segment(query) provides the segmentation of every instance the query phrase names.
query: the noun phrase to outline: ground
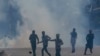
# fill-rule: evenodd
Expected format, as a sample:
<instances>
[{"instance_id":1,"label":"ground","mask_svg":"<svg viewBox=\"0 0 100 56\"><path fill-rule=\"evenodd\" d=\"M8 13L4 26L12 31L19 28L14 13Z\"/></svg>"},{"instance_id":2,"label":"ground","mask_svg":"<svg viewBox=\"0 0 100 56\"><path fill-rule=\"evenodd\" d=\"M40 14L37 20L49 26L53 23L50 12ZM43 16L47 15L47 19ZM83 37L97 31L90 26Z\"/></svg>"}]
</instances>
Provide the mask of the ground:
<instances>
[{"instance_id":1,"label":"ground","mask_svg":"<svg viewBox=\"0 0 100 56\"><path fill-rule=\"evenodd\" d=\"M80 48L77 47L76 49L76 53L72 54L71 52L71 48L62 48L61 56L95 56L100 56L100 47L95 47L93 51L93 54L91 55L90 54L89 50L87 53L89 55L83 55L84 51L84 48L80 47L82 48L78 47ZM0 49L0 51L4 50L4 51L3 55L1 55L1 54L0 52L0 56L31 56L33 55L28 53L30 52L28 51L31 51L31 48L8 48L6 49ZM49 48L49 52L53 55L51 56L55 56L55 49L53 48ZM37 56L41 56L41 48L37 48ZM45 56L49 56L46 54L45 52Z\"/></svg>"}]
</instances>

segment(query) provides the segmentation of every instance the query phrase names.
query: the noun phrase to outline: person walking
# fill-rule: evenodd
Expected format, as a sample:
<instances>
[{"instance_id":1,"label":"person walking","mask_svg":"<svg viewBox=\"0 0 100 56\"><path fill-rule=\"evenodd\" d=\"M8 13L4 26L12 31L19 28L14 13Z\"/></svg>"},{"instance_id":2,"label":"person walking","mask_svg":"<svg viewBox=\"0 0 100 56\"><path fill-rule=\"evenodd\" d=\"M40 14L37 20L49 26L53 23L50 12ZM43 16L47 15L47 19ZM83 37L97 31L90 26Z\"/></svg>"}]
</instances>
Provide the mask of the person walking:
<instances>
[{"instance_id":1,"label":"person walking","mask_svg":"<svg viewBox=\"0 0 100 56\"><path fill-rule=\"evenodd\" d=\"M60 38L60 34L56 34L56 39L50 40L51 41L55 41L55 46L56 52L55 56L61 56L61 47L63 44L63 42Z\"/></svg>"},{"instance_id":2,"label":"person walking","mask_svg":"<svg viewBox=\"0 0 100 56\"><path fill-rule=\"evenodd\" d=\"M43 47L41 51L42 55L43 56L44 56L44 51L50 56L52 55L49 53L47 47L48 49L48 40L49 42L51 38L49 36L45 35L45 31L42 31L42 41L38 43L43 43Z\"/></svg>"},{"instance_id":3,"label":"person walking","mask_svg":"<svg viewBox=\"0 0 100 56\"><path fill-rule=\"evenodd\" d=\"M93 51L92 52L93 46L94 34L91 29L90 31L89 29L89 34L87 34L86 39L87 43L86 44L84 55L86 55L87 49L89 48L92 55Z\"/></svg>"},{"instance_id":4,"label":"person walking","mask_svg":"<svg viewBox=\"0 0 100 56\"><path fill-rule=\"evenodd\" d=\"M71 41L72 49L72 53L75 53L75 48L77 37L77 33L75 28L73 28L73 31L71 33Z\"/></svg>"},{"instance_id":5,"label":"person walking","mask_svg":"<svg viewBox=\"0 0 100 56\"><path fill-rule=\"evenodd\" d=\"M33 53L33 56L36 56L36 46L37 48L36 43L36 39L39 44L39 39L37 35L36 33L35 35L35 30L33 30L32 33L29 38L31 45ZM31 52L30 51L30 53L31 53Z\"/></svg>"}]
</instances>

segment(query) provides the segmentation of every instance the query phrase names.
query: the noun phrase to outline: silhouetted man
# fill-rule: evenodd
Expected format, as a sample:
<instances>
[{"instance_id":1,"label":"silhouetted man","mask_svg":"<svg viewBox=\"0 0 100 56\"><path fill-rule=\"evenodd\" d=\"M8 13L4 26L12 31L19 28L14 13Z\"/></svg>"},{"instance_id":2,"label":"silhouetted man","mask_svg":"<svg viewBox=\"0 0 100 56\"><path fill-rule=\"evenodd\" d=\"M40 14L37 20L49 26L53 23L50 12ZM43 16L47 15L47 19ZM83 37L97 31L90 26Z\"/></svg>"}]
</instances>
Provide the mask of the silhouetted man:
<instances>
[{"instance_id":1,"label":"silhouetted man","mask_svg":"<svg viewBox=\"0 0 100 56\"><path fill-rule=\"evenodd\" d=\"M85 49L84 55L86 55L87 49L89 48L92 55L93 43L94 37L94 33L93 35L92 30L89 30L89 34L87 34L86 39L87 43Z\"/></svg>"},{"instance_id":2,"label":"silhouetted man","mask_svg":"<svg viewBox=\"0 0 100 56\"><path fill-rule=\"evenodd\" d=\"M75 28L73 28L73 31L71 33L71 41L72 49L72 53L75 53L75 46L77 37L77 33Z\"/></svg>"},{"instance_id":3,"label":"silhouetted man","mask_svg":"<svg viewBox=\"0 0 100 56\"><path fill-rule=\"evenodd\" d=\"M39 39L37 35L37 33L36 35L34 30L33 29L32 33L29 38L31 45L32 46L33 56L36 56L36 39L39 43Z\"/></svg>"},{"instance_id":4,"label":"silhouetted man","mask_svg":"<svg viewBox=\"0 0 100 56\"><path fill-rule=\"evenodd\" d=\"M45 35L45 31L42 31L42 41L39 43L43 43L42 54L42 56L44 56L44 51L50 56L52 55L48 52L47 48L48 46L48 40L49 42L51 38L49 36Z\"/></svg>"},{"instance_id":5,"label":"silhouetted man","mask_svg":"<svg viewBox=\"0 0 100 56\"><path fill-rule=\"evenodd\" d=\"M55 44L56 52L55 56L61 56L60 52L61 54L61 45L63 45L63 42L60 38L60 34L56 34L56 39L51 40L51 41L55 41Z\"/></svg>"}]
</instances>

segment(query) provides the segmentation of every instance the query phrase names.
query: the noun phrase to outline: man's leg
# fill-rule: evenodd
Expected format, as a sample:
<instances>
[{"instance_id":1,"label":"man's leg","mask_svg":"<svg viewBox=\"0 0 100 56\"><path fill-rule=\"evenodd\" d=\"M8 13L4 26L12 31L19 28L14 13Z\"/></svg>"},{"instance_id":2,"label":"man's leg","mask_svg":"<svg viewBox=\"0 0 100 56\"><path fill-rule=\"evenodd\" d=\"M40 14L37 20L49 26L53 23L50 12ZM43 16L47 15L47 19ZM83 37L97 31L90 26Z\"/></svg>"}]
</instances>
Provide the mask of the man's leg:
<instances>
[{"instance_id":1,"label":"man's leg","mask_svg":"<svg viewBox=\"0 0 100 56\"><path fill-rule=\"evenodd\" d=\"M60 56L60 52L58 51L56 51L56 56Z\"/></svg>"},{"instance_id":2,"label":"man's leg","mask_svg":"<svg viewBox=\"0 0 100 56\"><path fill-rule=\"evenodd\" d=\"M75 44L73 44L73 53L75 53Z\"/></svg>"},{"instance_id":3,"label":"man's leg","mask_svg":"<svg viewBox=\"0 0 100 56\"><path fill-rule=\"evenodd\" d=\"M93 48L93 41L90 47L90 51L92 55L93 51L92 53Z\"/></svg>"},{"instance_id":4,"label":"man's leg","mask_svg":"<svg viewBox=\"0 0 100 56\"><path fill-rule=\"evenodd\" d=\"M91 55L93 53L92 50L94 48L90 48Z\"/></svg>"},{"instance_id":5,"label":"man's leg","mask_svg":"<svg viewBox=\"0 0 100 56\"><path fill-rule=\"evenodd\" d=\"M72 53L73 51L73 44L71 42L72 48Z\"/></svg>"},{"instance_id":6,"label":"man's leg","mask_svg":"<svg viewBox=\"0 0 100 56\"><path fill-rule=\"evenodd\" d=\"M36 50L34 48L33 52L33 56L36 56Z\"/></svg>"},{"instance_id":7,"label":"man's leg","mask_svg":"<svg viewBox=\"0 0 100 56\"><path fill-rule=\"evenodd\" d=\"M60 52L59 51L59 56L61 56Z\"/></svg>"},{"instance_id":8,"label":"man's leg","mask_svg":"<svg viewBox=\"0 0 100 56\"><path fill-rule=\"evenodd\" d=\"M75 47L76 39L72 39L71 41L72 49L72 53L76 52L75 51Z\"/></svg>"},{"instance_id":9,"label":"man's leg","mask_svg":"<svg viewBox=\"0 0 100 56\"><path fill-rule=\"evenodd\" d=\"M58 50L59 56L61 56L61 49Z\"/></svg>"},{"instance_id":10,"label":"man's leg","mask_svg":"<svg viewBox=\"0 0 100 56\"><path fill-rule=\"evenodd\" d=\"M56 51L56 56L59 56L59 52L57 48Z\"/></svg>"},{"instance_id":11,"label":"man's leg","mask_svg":"<svg viewBox=\"0 0 100 56\"><path fill-rule=\"evenodd\" d=\"M55 55L56 56L58 56L57 51Z\"/></svg>"},{"instance_id":12,"label":"man's leg","mask_svg":"<svg viewBox=\"0 0 100 56\"><path fill-rule=\"evenodd\" d=\"M61 49L59 48L60 49L56 49L56 55L54 56L61 56Z\"/></svg>"},{"instance_id":13,"label":"man's leg","mask_svg":"<svg viewBox=\"0 0 100 56\"><path fill-rule=\"evenodd\" d=\"M42 55L43 56L44 56L44 46L41 51Z\"/></svg>"},{"instance_id":14,"label":"man's leg","mask_svg":"<svg viewBox=\"0 0 100 56\"><path fill-rule=\"evenodd\" d=\"M72 43L72 53L76 52L75 51L75 45L76 44Z\"/></svg>"},{"instance_id":15,"label":"man's leg","mask_svg":"<svg viewBox=\"0 0 100 56\"><path fill-rule=\"evenodd\" d=\"M84 53L85 56L88 48L87 45L86 45Z\"/></svg>"},{"instance_id":16,"label":"man's leg","mask_svg":"<svg viewBox=\"0 0 100 56\"><path fill-rule=\"evenodd\" d=\"M35 44L33 45L32 46L33 56L36 56L36 48Z\"/></svg>"},{"instance_id":17,"label":"man's leg","mask_svg":"<svg viewBox=\"0 0 100 56\"><path fill-rule=\"evenodd\" d=\"M56 53L55 56L58 56L58 51L56 49Z\"/></svg>"},{"instance_id":18,"label":"man's leg","mask_svg":"<svg viewBox=\"0 0 100 56\"><path fill-rule=\"evenodd\" d=\"M76 39L74 45L74 53L76 51L75 47L76 43Z\"/></svg>"},{"instance_id":19,"label":"man's leg","mask_svg":"<svg viewBox=\"0 0 100 56\"><path fill-rule=\"evenodd\" d=\"M48 51L46 46L45 51L49 56L51 56L51 55Z\"/></svg>"}]
</instances>

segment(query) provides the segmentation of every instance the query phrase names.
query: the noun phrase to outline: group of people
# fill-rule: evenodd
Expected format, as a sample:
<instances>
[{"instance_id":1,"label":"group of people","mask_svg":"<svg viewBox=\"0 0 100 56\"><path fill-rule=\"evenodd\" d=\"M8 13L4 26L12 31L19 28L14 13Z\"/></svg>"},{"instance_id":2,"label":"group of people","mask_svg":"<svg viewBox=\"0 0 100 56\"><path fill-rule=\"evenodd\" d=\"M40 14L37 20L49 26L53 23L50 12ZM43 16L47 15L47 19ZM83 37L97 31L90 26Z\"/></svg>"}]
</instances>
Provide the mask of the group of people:
<instances>
[{"instance_id":1,"label":"group of people","mask_svg":"<svg viewBox=\"0 0 100 56\"><path fill-rule=\"evenodd\" d=\"M45 31L42 31L42 41L39 42L39 37L38 39L37 33L36 35L34 30L33 30L31 35L30 36L29 40L30 40L32 48L33 54L33 56L36 56L36 39L39 45L39 43L43 43L43 46L41 54L42 52L42 56L44 56L44 51L50 56L52 55L48 52L47 46L48 48L48 41L54 41L56 46L55 45L56 51L56 56L61 56L60 53L61 49L61 45L63 45L63 42L60 38L60 34L56 34L56 39L51 39L47 34L46 36Z\"/></svg>"},{"instance_id":2,"label":"group of people","mask_svg":"<svg viewBox=\"0 0 100 56\"><path fill-rule=\"evenodd\" d=\"M90 31L89 29L89 32L86 36L86 43L87 41L85 48L84 55L86 55L87 49L90 49L91 55L93 52L92 53L93 46L94 34L91 29ZM73 31L71 33L71 41L72 49L72 53L75 53L75 46L77 38L77 33L75 28L73 28Z\"/></svg>"},{"instance_id":3,"label":"group of people","mask_svg":"<svg viewBox=\"0 0 100 56\"><path fill-rule=\"evenodd\" d=\"M48 52L47 46L48 48L48 41L54 41L55 43L55 48L56 52L55 56L61 56L60 51L61 53L61 46L64 44L61 38L60 39L60 34L56 34L56 38L54 39L50 39L52 38L45 34L45 31L42 31L42 41L39 41L39 39L36 33L35 34L35 30L33 30L32 33L29 38L32 48L33 56L36 56L36 49L37 45L35 44L43 43L43 47L41 51L42 55L43 56L44 56L44 51L50 56L52 55ZM94 33L93 35L92 30L89 30L89 34L87 34L86 39L87 42L86 45L84 53L85 56L88 48L89 48L91 53L92 53L93 45ZM72 53L75 53L75 46L77 38L77 33L75 28L73 28L73 31L71 33L71 41L72 49Z\"/></svg>"}]
</instances>

